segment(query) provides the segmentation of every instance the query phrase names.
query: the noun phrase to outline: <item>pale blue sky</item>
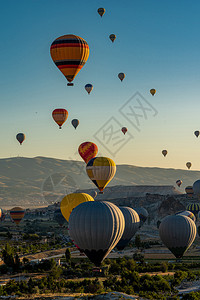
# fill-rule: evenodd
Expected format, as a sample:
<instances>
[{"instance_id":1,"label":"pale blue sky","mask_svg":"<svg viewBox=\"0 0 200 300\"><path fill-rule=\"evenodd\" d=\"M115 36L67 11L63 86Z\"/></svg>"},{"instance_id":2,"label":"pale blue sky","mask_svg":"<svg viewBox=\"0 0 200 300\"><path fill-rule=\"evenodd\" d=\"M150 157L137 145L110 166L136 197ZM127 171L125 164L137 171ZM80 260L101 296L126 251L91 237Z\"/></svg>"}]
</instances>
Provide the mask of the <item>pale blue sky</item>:
<instances>
[{"instance_id":1,"label":"pale blue sky","mask_svg":"<svg viewBox=\"0 0 200 300\"><path fill-rule=\"evenodd\" d=\"M199 16L200 2L196 0L191 4L187 1L174 0L162 1L158 0L128 1L78 1L56 0L0 0L1 5L0 16L1 35L0 44L1 49L0 62L0 92L1 105L0 116L1 158L20 155L28 157L45 156L66 159L81 159L76 154L79 144L85 141L92 141L97 144L102 155L111 157L118 164L122 163L143 166L151 166L184 168L187 161L192 161L192 169L200 170L200 140L195 137L193 132L200 129L199 113L200 109L200 42L199 35L200 21ZM90 49L89 59L74 81L74 87L68 87L65 78L56 67L50 57L50 46L54 39L62 35L71 33L80 36L88 42ZM140 124L141 131L137 132L132 124L120 114L119 110L136 91L140 93L158 112L155 117L150 116ZM114 147L109 145L110 153L104 148L105 140L101 144L93 136L113 116L119 123L128 128L128 132L134 137L114 155ZM51 117L52 110L60 107L68 109L69 116L61 131ZM17 132L25 132L27 139L20 147L15 138ZM90 82L95 86L89 97L83 87ZM76 131L71 125L72 118L79 118L80 124ZM117 79L118 72L124 72L127 76L122 83ZM104 7L106 12L102 19L97 12L98 7ZM112 33L117 35L116 41L112 44L108 37ZM165 159L161 154L162 149L167 149L169 153ZM154 98L149 91L152 87L158 90ZM129 134L124 135L119 131L120 138L129 139Z\"/></svg>"}]
</instances>

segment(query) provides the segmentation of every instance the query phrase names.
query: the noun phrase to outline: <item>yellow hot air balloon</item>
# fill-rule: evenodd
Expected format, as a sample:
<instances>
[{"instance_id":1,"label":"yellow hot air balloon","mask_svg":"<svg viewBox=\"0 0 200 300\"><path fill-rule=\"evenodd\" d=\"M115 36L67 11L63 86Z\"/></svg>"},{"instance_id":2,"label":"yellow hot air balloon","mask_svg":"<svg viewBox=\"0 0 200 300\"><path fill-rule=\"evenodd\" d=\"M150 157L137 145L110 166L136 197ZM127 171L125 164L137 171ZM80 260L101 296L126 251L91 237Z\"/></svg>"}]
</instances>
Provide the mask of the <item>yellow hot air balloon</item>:
<instances>
[{"instance_id":1,"label":"yellow hot air balloon","mask_svg":"<svg viewBox=\"0 0 200 300\"><path fill-rule=\"evenodd\" d=\"M86 170L89 177L98 188L100 191L100 193L103 193L103 190L106 186L112 179L114 176L116 172L116 166L113 160L109 158L105 157L94 157L87 163Z\"/></svg>"},{"instance_id":2,"label":"yellow hot air balloon","mask_svg":"<svg viewBox=\"0 0 200 300\"><path fill-rule=\"evenodd\" d=\"M58 38L52 43L50 50L51 55L52 59L58 68L63 74L69 82L68 85L73 87L73 83L71 83L75 77L82 68L86 62L89 56L89 47L86 41L82 38L78 36L70 34L71 35L65 35Z\"/></svg>"},{"instance_id":3,"label":"yellow hot air balloon","mask_svg":"<svg viewBox=\"0 0 200 300\"><path fill-rule=\"evenodd\" d=\"M89 194L83 193L73 193L65 196L62 200L60 204L60 207L62 214L67 221L69 221L69 218L72 211L75 207L84 202L93 201L95 200Z\"/></svg>"},{"instance_id":4,"label":"yellow hot air balloon","mask_svg":"<svg viewBox=\"0 0 200 300\"><path fill-rule=\"evenodd\" d=\"M152 96L154 96L156 92L156 89L151 89L150 92Z\"/></svg>"}]
</instances>

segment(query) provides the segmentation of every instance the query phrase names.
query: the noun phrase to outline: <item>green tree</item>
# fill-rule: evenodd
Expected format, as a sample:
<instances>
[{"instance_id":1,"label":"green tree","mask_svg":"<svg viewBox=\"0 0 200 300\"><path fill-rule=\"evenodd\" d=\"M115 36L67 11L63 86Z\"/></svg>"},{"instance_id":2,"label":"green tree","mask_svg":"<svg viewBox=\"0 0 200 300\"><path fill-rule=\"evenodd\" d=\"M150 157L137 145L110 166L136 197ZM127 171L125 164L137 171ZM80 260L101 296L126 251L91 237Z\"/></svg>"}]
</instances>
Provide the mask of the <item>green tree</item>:
<instances>
[{"instance_id":1,"label":"green tree","mask_svg":"<svg viewBox=\"0 0 200 300\"><path fill-rule=\"evenodd\" d=\"M141 246L142 245L140 235L136 235L135 238L135 246L139 249Z\"/></svg>"},{"instance_id":2,"label":"green tree","mask_svg":"<svg viewBox=\"0 0 200 300\"><path fill-rule=\"evenodd\" d=\"M71 262L71 253L69 248L67 248L65 252L65 254L66 262L69 263Z\"/></svg>"}]
</instances>

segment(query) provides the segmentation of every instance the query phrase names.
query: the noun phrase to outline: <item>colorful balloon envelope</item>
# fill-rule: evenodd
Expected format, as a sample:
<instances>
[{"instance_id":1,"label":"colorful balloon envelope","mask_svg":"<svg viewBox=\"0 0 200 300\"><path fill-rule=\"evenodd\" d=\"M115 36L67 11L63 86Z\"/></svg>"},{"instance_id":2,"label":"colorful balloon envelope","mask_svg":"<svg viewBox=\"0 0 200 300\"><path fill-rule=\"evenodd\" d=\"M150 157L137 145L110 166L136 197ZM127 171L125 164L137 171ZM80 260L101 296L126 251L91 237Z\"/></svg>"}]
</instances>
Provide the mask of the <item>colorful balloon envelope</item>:
<instances>
[{"instance_id":1,"label":"colorful balloon envelope","mask_svg":"<svg viewBox=\"0 0 200 300\"><path fill-rule=\"evenodd\" d=\"M182 211L175 214L176 215L180 215L185 216L191 218L195 223L196 219L196 218L194 214L190 211L184 210L186 211Z\"/></svg>"},{"instance_id":2,"label":"colorful balloon envelope","mask_svg":"<svg viewBox=\"0 0 200 300\"><path fill-rule=\"evenodd\" d=\"M188 249L192 244L193 243L196 236L196 226L194 222L191 218L185 216L177 215L172 215L164 218L161 223L159 227L159 234L162 241L169 250L173 253L176 258L181 258Z\"/></svg>"},{"instance_id":3,"label":"colorful balloon envelope","mask_svg":"<svg viewBox=\"0 0 200 300\"><path fill-rule=\"evenodd\" d=\"M198 138L198 137L200 133L200 131L195 131L194 133L197 138Z\"/></svg>"},{"instance_id":4,"label":"colorful balloon envelope","mask_svg":"<svg viewBox=\"0 0 200 300\"><path fill-rule=\"evenodd\" d=\"M197 220L198 218L198 217L200 209L200 204L198 203L189 203L191 204L187 205L186 210L192 212L195 216Z\"/></svg>"},{"instance_id":5,"label":"colorful balloon envelope","mask_svg":"<svg viewBox=\"0 0 200 300\"><path fill-rule=\"evenodd\" d=\"M58 68L69 82L68 85L73 85L72 81L73 81L75 77L82 68L86 62L89 56L89 47L86 41L82 38L78 36L70 34L71 35L64 35L56 39L51 45L50 51L52 59Z\"/></svg>"},{"instance_id":6,"label":"colorful balloon envelope","mask_svg":"<svg viewBox=\"0 0 200 300\"><path fill-rule=\"evenodd\" d=\"M88 93L89 95L90 93L93 89L93 85L91 84L86 84L85 87L85 89Z\"/></svg>"},{"instance_id":7,"label":"colorful balloon envelope","mask_svg":"<svg viewBox=\"0 0 200 300\"><path fill-rule=\"evenodd\" d=\"M98 11L98 14L102 17L105 13L105 9L103 8L98 8L97 13Z\"/></svg>"},{"instance_id":8,"label":"colorful balloon envelope","mask_svg":"<svg viewBox=\"0 0 200 300\"><path fill-rule=\"evenodd\" d=\"M96 157L97 153L98 153L98 149L97 145L91 142L85 142L81 144L78 149L79 154L85 162L86 163L88 163L92 158Z\"/></svg>"},{"instance_id":9,"label":"colorful balloon envelope","mask_svg":"<svg viewBox=\"0 0 200 300\"><path fill-rule=\"evenodd\" d=\"M92 181L98 188L101 194L102 193L103 193L104 188L105 188L110 181L111 181L114 176L116 172L116 166L113 160L109 158L105 157L95 157L88 162L86 167L86 171L89 177Z\"/></svg>"},{"instance_id":10,"label":"colorful balloon envelope","mask_svg":"<svg viewBox=\"0 0 200 300\"><path fill-rule=\"evenodd\" d=\"M124 80L125 76L125 74L124 73L120 73L119 72L118 77L122 82Z\"/></svg>"},{"instance_id":11,"label":"colorful balloon envelope","mask_svg":"<svg viewBox=\"0 0 200 300\"><path fill-rule=\"evenodd\" d=\"M86 202L79 205L73 210L70 216L69 221L69 232L70 236L78 246L96 266L100 266L101 263L116 245L121 238L123 234L125 226L125 222L124 217L121 211L117 206L112 203L104 201L95 201L91 202Z\"/></svg>"},{"instance_id":12,"label":"colorful balloon envelope","mask_svg":"<svg viewBox=\"0 0 200 300\"><path fill-rule=\"evenodd\" d=\"M20 144L21 145L25 139L25 134L23 133L18 133L16 136L16 138Z\"/></svg>"},{"instance_id":13,"label":"colorful balloon envelope","mask_svg":"<svg viewBox=\"0 0 200 300\"><path fill-rule=\"evenodd\" d=\"M187 186L185 189L185 191L188 197L193 197L194 193L193 191L193 187L191 186Z\"/></svg>"},{"instance_id":14,"label":"colorful balloon envelope","mask_svg":"<svg viewBox=\"0 0 200 300\"><path fill-rule=\"evenodd\" d=\"M124 136L128 130L126 127L122 127L121 131L124 133Z\"/></svg>"},{"instance_id":15,"label":"colorful balloon envelope","mask_svg":"<svg viewBox=\"0 0 200 300\"><path fill-rule=\"evenodd\" d=\"M180 187L182 183L182 181L181 180L177 180L176 183L178 187Z\"/></svg>"},{"instance_id":16,"label":"colorful balloon envelope","mask_svg":"<svg viewBox=\"0 0 200 300\"><path fill-rule=\"evenodd\" d=\"M140 219L138 214L136 211L129 207L119 207L119 208L123 214L125 221L125 226L123 234L120 240L116 246L118 250L123 250L128 244L135 234L139 228L140 223Z\"/></svg>"},{"instance_id":17,"label":"colorful balloon envelope","mask_svg":"<svg viewBox=\"0 0 200 300\"><path fill-rule=\"evenodd\" d=\"M25 210L23 208L19 207L15 207L10 210L10 215L11 219L15 222L16 225L20 225L19 224L23 218L25 214Z\"/></svg>"},{"instance_id":18,"label":"colorful balloon envelope","mask_svg":"<svg viewBox=\"0 0 200 300\"><path fill-rule=\"evenodd\" d=\"M68 117L68 111L65 109L56 109L52 112L52 116L55 122L59 125L59 129L61 129L63 124L64 124Z\"/></svg>"},{"instance_id":19,"label":"colorful balloon envelope","mask_svg":"<svg viewBox=\"0 0 200 300\"><path fill-rule=\"evenodd\" d=\"M156 92L156 89L151 89L150 92L152 96L154 96Z\"/></svg>"},{"instance_id":20,"label":"colorful balloon envelope","mask_svg":"<svg viewBox=\"0 0 200 300\"><path fill-rule=\"evenodd\" d=\"M109 37L112 42L114 42L116 38L116 35L114 34L110 34L110 36Z\"/></svg>"},{"instance_id":21,"label":"colorful balloon envelope","mask_svg":"<svg viewBox=\"0 0 200 300\"><path fill-rule=\"evenodd\" d=\"M187 162L186 165L188 169L190 169L192 165L191 162Z\"/></svg>"},{"instance_id":22,"label":"colorful balloon envelope","mask_svg":"<svg viewBox=\"0 0 200 300\"><path fill-rule=\"evenodd\" d=\"M73 119L71 122L72 126L76 129L79 124L79 120L77 119Z\"/></svg>"},{"instance_id":23,"label":"colorful balloon envelope","mask_svg":"<svg viewBox=\"0 0 200 300\"><path fill-rule=\"evenodd\" d=\"M61 212L64 218L68 221L69 221L69 218L72 211L75 207L84 202L93 201L95 200L88 194L84 193L71 193L73 194L69 194L64 197L61 202L60 205Z\"/></svg>"},{"instance_id":24,"label":"colorful balloon envelope","mask_svg":"<svg viewBox=\"0 0 200 300\"><path fill-rule=\"evenodd\" d=\"M162 150L162 153L164 157L166 156L168 152L166 151L168 150Z\"/></svg>"}]
</instances>

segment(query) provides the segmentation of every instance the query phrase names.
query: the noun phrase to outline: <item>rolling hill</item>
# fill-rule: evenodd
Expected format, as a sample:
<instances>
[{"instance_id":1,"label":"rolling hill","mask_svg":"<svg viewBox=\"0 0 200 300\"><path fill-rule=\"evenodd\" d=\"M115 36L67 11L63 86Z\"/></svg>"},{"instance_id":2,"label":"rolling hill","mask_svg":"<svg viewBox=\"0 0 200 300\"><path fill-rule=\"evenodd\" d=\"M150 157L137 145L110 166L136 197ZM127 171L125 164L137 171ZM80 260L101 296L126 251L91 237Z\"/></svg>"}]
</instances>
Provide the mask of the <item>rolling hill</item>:
<instances>
[{"instance_id":1,"label":"rolling hill","mask_svg":"<svg viewBox=\"0 0 200 300\"><path fill-rule=\"evenodd\" d=\"M17 205L23 206L27 208L30 207L45 206L61 199L65 194L79 190L92 189L96 188L87 175L85 171L85 163L80 161L63 160L44 157L27 158L21 157L0 159L0 203L1 207L11 207ZM200 171L168 169L158 168L140 167L129 165L118 165L116 174L114 178L109 184L105 191L105 196L109 194L109 198L114 198L121 195L129 197L134 195L138 196L142 196L146 193L171 194L180 192L184 192L185 186L193 184L194 181L200 178ZM181 179L183 182L181 189L177 188L177 191L173 188L177 179ZM118 187L113 188L114 185ZM135 187L139 185L141 187Z\"/></svg>"}]
</instances>

